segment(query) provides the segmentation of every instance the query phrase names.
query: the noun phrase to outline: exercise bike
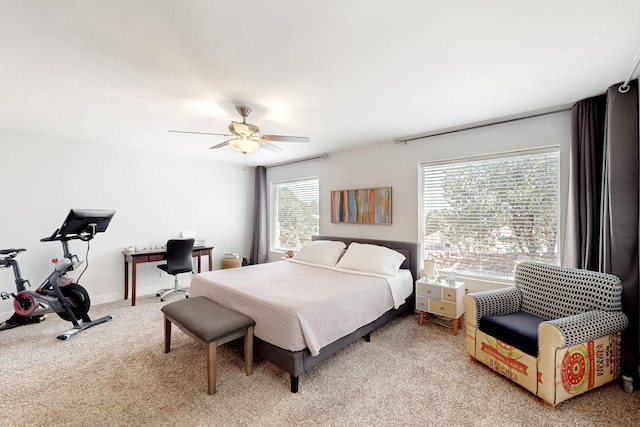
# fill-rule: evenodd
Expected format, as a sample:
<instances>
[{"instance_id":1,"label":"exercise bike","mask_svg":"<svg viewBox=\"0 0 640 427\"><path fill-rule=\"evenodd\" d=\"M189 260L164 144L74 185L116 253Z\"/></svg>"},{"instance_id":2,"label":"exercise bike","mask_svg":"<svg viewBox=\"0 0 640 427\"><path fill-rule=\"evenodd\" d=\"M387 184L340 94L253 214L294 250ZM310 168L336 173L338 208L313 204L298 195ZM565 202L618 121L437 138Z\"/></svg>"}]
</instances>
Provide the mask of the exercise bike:
<instances>
[{"instance_id":1,"label":"exercise bike","mask_svg":"<svg viewBox=\"0 0 640 427\"><path fill-rule=\"evenodd\" d=\"M47 313L55 313L64 320L72 322L73 328L58 336L58 339L65 340L86 329L113 319L112 314L92 321L88 315L90 299L86 289L74 281L68 274L82 265L85 261L80 261L78 257L70 252L69 241L78 240L88 242L94 238L97 233L105 231L115 211L78 209L71 209L62 226L54 231L52 235L40 239L41 242L60 241L63 248L63 259L53 258L54 270L35 291L27 289L26 285L30 287L30 282L22 277L16 257L27 249L0 249L0 269L13 268L17 293L0 292L0 297L4 300L12 298L15 312L10 318L0 325L0 331L9 329L29 323L36 323L42 320Z\"/></svg>"}]
</instances>

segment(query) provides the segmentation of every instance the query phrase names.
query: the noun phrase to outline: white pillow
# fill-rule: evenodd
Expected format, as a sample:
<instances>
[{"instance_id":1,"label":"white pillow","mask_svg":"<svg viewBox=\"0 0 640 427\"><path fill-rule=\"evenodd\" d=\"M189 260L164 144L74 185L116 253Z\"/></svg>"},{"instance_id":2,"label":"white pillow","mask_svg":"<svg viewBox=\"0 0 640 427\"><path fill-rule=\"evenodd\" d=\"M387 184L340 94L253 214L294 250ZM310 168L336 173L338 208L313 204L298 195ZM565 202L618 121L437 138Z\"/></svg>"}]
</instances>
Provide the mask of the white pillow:
<instances>
[{"instance_id":1,"label":"white pillow","mask_svg":"<svg viewBox=\"0 0 640 427\"><path fill-rule=\"evenodd\" d=\"M370 244L362 244L353 242L349 246L347 250L336 266L337 267L375 273L390 276L396 276L401 265L405 259L405 256L394 250L381 246Z\"/></svg>"},{"instance_id":2,"label":"white pillow","mask_svg":"<svg viewBox=\"0 0 640 427\"><path fill-rule=\"evenodd\" d=\"M319 240L307 243L293 258L297 260L315 263L330 266L334 266L343 253L346 246L345 242L335 241L327 241Z\"/></svg>"}]
</instances>

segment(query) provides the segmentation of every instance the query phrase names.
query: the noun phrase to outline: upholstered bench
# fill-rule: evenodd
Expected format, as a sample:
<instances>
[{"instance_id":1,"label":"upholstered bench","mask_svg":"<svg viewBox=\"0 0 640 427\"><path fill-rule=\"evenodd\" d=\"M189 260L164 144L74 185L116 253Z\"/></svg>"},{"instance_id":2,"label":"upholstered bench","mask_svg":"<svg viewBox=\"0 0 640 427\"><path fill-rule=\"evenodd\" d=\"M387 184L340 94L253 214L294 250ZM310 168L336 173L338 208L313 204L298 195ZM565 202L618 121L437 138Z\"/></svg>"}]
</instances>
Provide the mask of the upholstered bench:
<instances>
[{"instance_id":1,"label":"upholstered bench","mask_svg":"<svg viewBox=\"0 0 640 427\"><path fill-rule=\"evenodd\" d=\"M253 328L255 323L251 318L228 308L224 307L205 297L194 297L170 303L163 306L161 310L165 315L164 334L165 353L170 352L171 340L171 323L177 325L181 330L194 339L205 344L207 358L208 394L213 395L216 390L216 351L217 347L233 340L244 336L245 373L249 376L252 372L253 354Z\"/></svg>"}]
</instances>

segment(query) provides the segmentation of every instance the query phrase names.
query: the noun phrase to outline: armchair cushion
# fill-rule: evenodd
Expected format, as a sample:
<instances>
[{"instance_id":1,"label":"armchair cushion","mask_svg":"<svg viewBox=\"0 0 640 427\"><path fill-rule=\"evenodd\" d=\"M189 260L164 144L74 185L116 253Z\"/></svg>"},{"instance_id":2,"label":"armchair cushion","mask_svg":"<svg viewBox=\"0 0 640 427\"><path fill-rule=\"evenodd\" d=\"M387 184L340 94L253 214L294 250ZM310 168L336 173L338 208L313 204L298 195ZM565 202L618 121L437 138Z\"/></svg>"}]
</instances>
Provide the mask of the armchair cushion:
<instances>
[{"instance_id":1,"label":"armchair cushion","mask_svg":"<svg viewBox=\"0 0 640 427\"><path fill-rule=\"evenodd\" d=\"M495 338L509 345L517 348L532 356L537 357L538 351L538 325L546 319L524 312L518 312L509 314L494 316L485 316L480 319L478 329Z\"/></svg>"}]
</instances>

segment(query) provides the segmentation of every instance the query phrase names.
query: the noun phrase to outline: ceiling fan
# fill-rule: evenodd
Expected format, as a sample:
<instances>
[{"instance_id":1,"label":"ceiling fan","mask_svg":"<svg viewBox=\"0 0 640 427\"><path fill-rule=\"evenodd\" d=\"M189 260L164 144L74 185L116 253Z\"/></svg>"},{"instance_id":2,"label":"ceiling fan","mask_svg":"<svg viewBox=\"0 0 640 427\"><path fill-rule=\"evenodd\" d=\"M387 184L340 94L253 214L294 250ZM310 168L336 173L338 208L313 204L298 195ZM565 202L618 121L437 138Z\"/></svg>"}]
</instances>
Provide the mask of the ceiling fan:
<instances>
[{"instance_id":1,"label":"ceiling fan","mask_svg":"<svg viewBox=\"0 0 640 427\"><path fill-rule=\"evenodd\" d=\"M297 142L309 143L309 138L305 137L296 136L274 135L260 134L257 126L246 122L246 118L252 112L251 108L244 106L239 106L235 108L242 117L242 122L232 121L229 127L230 134L222 134L216 133L170 130L167 132L197 134L214 135L223 136L232 138L209 148L212 149L218 149L229 145L231 148L244 154L254 151L261 147L273 150L283 150L269 141Z\"/></svg>"}]
</instances>

